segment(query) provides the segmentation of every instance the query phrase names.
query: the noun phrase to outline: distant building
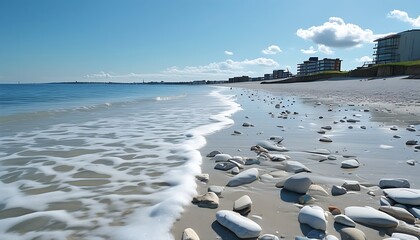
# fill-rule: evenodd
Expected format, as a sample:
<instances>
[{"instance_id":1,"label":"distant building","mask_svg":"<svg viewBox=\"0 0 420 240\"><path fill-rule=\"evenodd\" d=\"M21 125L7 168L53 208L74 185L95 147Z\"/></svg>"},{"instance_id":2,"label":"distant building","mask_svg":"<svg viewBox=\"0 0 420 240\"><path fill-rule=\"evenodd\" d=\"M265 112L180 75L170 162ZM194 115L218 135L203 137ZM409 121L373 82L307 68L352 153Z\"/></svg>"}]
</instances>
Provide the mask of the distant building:
<instances>
[{"instance_id":1,"label":"distant building","mask_svg":"<svg viewBox=\"0 0 420 240\"><path fill-rule=\"evenodd\" d=\"M264 80L269 80L273 79L273 76L270 74L264 74Z\"/></svg>"},{"instance_id":2,"label":"distant building","mask_svg":"<svg viewBox=\"0 0 420 240\"><path fill-rule=\"evenodd\" d=\"M339 58L333 59L326 58L319 60L318 57L311 57L306 61L305 61L297 66L297 75L300 76L310 75L313 74L328 71L341 71L341 60Z\"/></svg>"},{"instance_id":3,"label":"distant building","mask_svg":"<svg viewBox=\"0 0 420 240\"><path fill-rule=\"evenodd\" d=\"M287 70L273 70L272 78L275 79L287 78L292 76L292 74Z\"/></svg>"},{"instance_id":4,"label":"distant building","mask_svg":"<svg viewBox=\"0 0 420 240\"><path fill-rule=\"evenodd\" d=\"M251 80L249 76L243 76L239 77L229 78L229 83L240 82L246 82Z\"/></svg>"},{"instance_id":5,"label":"distant building","mask_svg":"<svg viewBox=\"0 0 420 240\"><path fill-rule=\"evenodd\" d=\"M375 40L376 44L374 48L374 61L376 64L380 64L396 62L409 61L420 60L420 29L414 29L395 34L389 35L385 37Z\"/></svg>"}]
</instances>

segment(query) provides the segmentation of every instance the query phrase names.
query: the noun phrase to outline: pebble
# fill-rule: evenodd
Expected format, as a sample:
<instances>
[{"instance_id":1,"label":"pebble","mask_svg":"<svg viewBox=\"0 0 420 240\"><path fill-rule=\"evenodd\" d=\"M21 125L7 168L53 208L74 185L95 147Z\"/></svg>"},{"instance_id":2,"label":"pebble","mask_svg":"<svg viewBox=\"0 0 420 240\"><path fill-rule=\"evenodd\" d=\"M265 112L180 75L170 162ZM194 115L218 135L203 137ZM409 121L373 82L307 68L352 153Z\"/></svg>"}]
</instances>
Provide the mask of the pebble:
<instances>
[{"instance_id":1,"label":"pebble","mask_svg":"<svg viewBox=\"0 0 420 240\"><path fill-rule=\"evenodd\" d=\"M230 162L220 162L215 165L214 169L225 171L229 170L235 167L237 167L236 165Z\"/></svg>"},{"instance_id":2,"label":"pebble","mask_svg":"<svg viewBox=\"0 0 420 240\"><path fill-rule=\"evenodd\" d=\"M221 154L216 154L213 158L214 161L219 162L225 162L232 158L232 156L228 154L224 154L220 153Z\"/></svg>"},{"instance_id":3,"label":"pebble","mask_svg":"<svg viewBox=\"0 0 420 240\"><path fill-rule=\"evenodd\" d=\"M398 224L398 220L391 216L385 213L375 209L371 207L364 207L352 206L350 207L346 207L344 210L345 215L349 217L354 221L365 225L376 227L386 227L384 228L392 227L396 227Z\"/></svg>"},{"instance_id":4,"label":"pebble","mask_svg":"<svg viewBox=\"0 0 420 240\"><path fill-rule=\"evenodd\" d=\"M350 180L346 181L342 186L343 187L349 191L360 191L361 188L359 182Z\"/></svg>"},{"instance_id":5,"label":"pebble","mask_svg":"<svg viewBox=\"0 0 420 240\"><path fill-rule=\"evenodd\" d=\"M408 180L407 179L399 178L381 178L379 182L379 186L381 189L392 188L410 188L410 184Z\"/></svg>"},{"instance_id":6,"label":"pebble","mask_svg":"<svg viewBox=\"0 0 420 240\"><path fill-rule=\"evenodd\" d=\"M358 168L360 166L360 162L356 159L347 159L349 160L345 160L341 162L341 168L349 169L354 168Z\"/></svg>"},{"instance_id":7,"label":"pebble","mask_svg":"<svg viewBox=\"0 0 420 240\"><path fill-rule=\"evenodd\" d=\"M347 189L343 187L335 185L333 185L331 190L331 194L334 196L336 196L343 195L347 193Z\"/></svg>"},{"instance_id":8,"label":"pebble","mask_svg":"<svg viewBox=\"0 0 420 240\"><path fill-rule=\"evenodd\" d=\"M248 122L245 122L241 125L244 127L254 127L254 125Z\"/></svg>"},{"instance_id":9,"label":"pebble","mask_svg":"<svg viewBox=\"0 0 420 240\"><path fill-rule=\"evenodd\" d=\"M349 217L345 215L341 214L334 216L334 221L337 223L339 223L346 226L351 227L356 227L356 223Z\"/></svg>"},{"instance_id":10,"label":"pebble","mask_svg":"<svg viewBox=\"0 0 420 240\"><path fill-rule=\"evenodd\" d=\"M282 162L282 164L285 171L290 172L296 173L305 172L311 172L311 170L301 163L296 161L289 160Z\"/></svg>"},{"instance_id":11,"label":"pebble","mask_svg":"<svg viewBox=\"0 0 420 240\"><path fill-rule=\"evenodd\" d=\"M182 240L200 240L200 239L196 232L191 228L188 228L184 230L182 236Z\"/></svg>"},{"instance_id":12,"label":"pebble","mask_svg":"<svg viewBox=\"0 0 420 240\"><path fill-rule=\"evenodd\" d=\"M360 230L356 228L350 227L346 227L339 230L339 232L342 240L367 240L367 238L365 234Z\"/></svg>"},{"instance_id":13,"label":"pebble","mask_svg":"<svg viewBox=\"0 0 420 240\"><path fill-rule=\"evenodd\" d=\"M216 150L214 151L213 151L206 155L206 157L213 157L217 155L217 154L221 154L221 152Z\"/></svg>"},{"instance_id":14,"label":"pebble","mask_svg":"<svg viewBox=\"0 0 420 240\"><path fill-rule=\"evenodd\" d=\"M336 206L329 206L328 209L331 213L333 215L337 215L341 214L341 210Z\"/></svg>"},{"instance_id":15,"label":"pebble","mask_svg":"<svg viewBox=\"0 0 420 240\"><path fill-rule=\"evenodd\" d=\"M259 173L257 168L252 168L245 170L232 178L231 178L227 184L227 186L233 187L238 186L245 184L247 184L253 182L258 179Z\"/></svg>"},{"instance_id":16,"label":"pebble","mask_svg":"<svg viewBox=\"0 0 420 240\"><path fill-rule=\"evenodd\" d=\"M420 189L406 188L392 188L390 189L385 189L383 190L386 196L390 198L396 202L402 204L417 206L420 206Z\"/></svg>"},{"instance_id":17,"label":"pebble","mask_svg":"<svg viewBox=\"0 0 420 240\"><path fill-rule=\"evenodd\" d=\"M308 191L309 187L312 183L311 179L305 176L303 176L298 174L290 177L285 181L283 188L289 191L296 192L294 193L304 194Z\"/></svg>"},{"instance_id":18,"label":"pebble","mask_svg":"<svg viewBox=\"0 0 420 240\"><path fill-rule=\"evenodd\" d=\"M217 196L221 196L222 194L225 189L225 188L226 187L213 185L208 187L208 192L214 192Z\"/></svg>"},{"instance_id":19,"label":"pebble","mask_svg":"<svg viewBox=\"0 0 420 240\"><path fill-rule=\"evenodd\" d=\"M301 223L306 224L315 229L317 229L325 231L326 229L327 222L325 218L324 210L321 207L313 205L315 206L305 206L299 211L298 218L299 223Z\"/></svg>"},{"instance_id":20,"label":"pebble","mask_svg":"<svg viewBox=\"0 0 420 240\"><path fill-rule=\"evenodd\" d=\"M196 174L196 179L203 182L208 182L210 177L209 174L205 173L197 175Z\"/></svg>"},{"instance_id":21,"label":"pebble","mask_svg":"<svg viewBox=\"0 0 420 240\"><path fill-rule=\"evenodd\" d=\"M324 142L333 142L331 141L333 140L328 137L324 136L320 138L319 141Z\"/></svg>"},{"instance_id":22,"label":"pebble","mask_svg":"<svg viewBox=\"0 0 420 240\"><path fill-rule=\"evenodd\" d=\"M233 209L234 211L240 213L241 215L245 215L249 213L251 210L252 205L252 201L250 197L247 195L245 195L241 197L234 202Z\"/></svg>"},{"instance_id":23,"label":"pebble","mask_svg":"<svg viewBox=\"0 0 420 240\"><path fill-rule=\"evenodd\" d=\"M208 192L204 194L199 196L194 197L192 201L193 203L198 205L199 207L215 209L216 208L218 208L219 204L219 197L213 192Z\"/></svg>"},{"instance_id":24,"label":"pebble","mask_svg":"<svg viewBox=\"0 0 420 240\"><path fill-rule=\"evenodd\" d=\"M240 238L256 238L260 236L262 229L258 224L251 220L235 212L227 210L221 210L216 213L216 218L217 222L231 231Z\"/></svg>"},{"instance_id":25,"label":"pebble","mask_svg":"<svg viewBox=\"0 0 420 240\"><path fill-rule=\"evenodd\" d=\"M276 236L271 234L265 234L261 236L257 239L260 240L278 240L280 239Z\"/></svg>"},{"instance_id":26,"label":"pebble","mask_svg":"<svg viewBox=\"0 0 420 240\"><path fill-rule=\"evenodd\" d=\"M408 140L406 143L406 145L411 146L419 144L418 143L418 141L414 140Z\"/></svg>"},{"instance_id":27,"label":"pebble","mask_svg":"<svg viewBox=\"0 0 420 240\"><path fill-rule=\"evenodd\" d=\"M386 213L398 219L407 222L405 223L414 224L415 222L415 217L409 212L406 209L398 207L390 206L380 206L378 210Z\"/></svg>"}]
</instances>

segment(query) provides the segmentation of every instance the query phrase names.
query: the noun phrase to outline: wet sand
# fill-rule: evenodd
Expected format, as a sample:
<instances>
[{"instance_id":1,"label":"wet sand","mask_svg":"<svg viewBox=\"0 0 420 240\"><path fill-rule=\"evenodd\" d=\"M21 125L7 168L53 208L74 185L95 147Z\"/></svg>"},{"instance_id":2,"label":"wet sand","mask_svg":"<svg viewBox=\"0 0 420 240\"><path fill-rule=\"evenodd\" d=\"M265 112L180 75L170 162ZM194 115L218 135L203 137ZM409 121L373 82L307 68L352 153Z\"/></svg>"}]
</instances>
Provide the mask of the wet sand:
<instances>
[{"instance_id":1,"label":"wet sand","mask_svg":"<svg viewBox=\"0 0 420 240\"><path fill-rule=\"evenodd\" d=\"M290 160L298 161L310 169L312 173L305 173L316 185L321 186L327 193L311 190L307 193L315 199L305 204L321 206L327 213L327 233L339 238L341 225L334 223L333 215L328 212L328 206L336 206L343 212L344 208L350 206L370 206L377 209L383 192L378 186L380 178L406 178L410 183L412 188L420 189L419 164L411 165L407 164L407 160L420 161L420 152L413 146L407 146L405 141L412 140L420 141L420 81L397 78L368 80L364 79L338 80L308 83L280 84L239 83L226 85L244 109L232 116L236 124L207 137L207 145L200 150L203 157L202 172L210 174L210 179L207 183L198 181L197 193L204 194L211 185L225 186L225 190L219 199L220 203L217 209L203 208L193 204L187 206L182 216L175 224L172 232L175 239L180 239L185 228L193 228L202 239L238 239L233 233L217 223L215 215L218 210L232 210L234 201L246 194L253 200L252 208L247 217L260 225L262 229L262 234L272 234L282 239L293 239L297 236L306 236L312 228L298 222L298 214L302 206L298 202L299 195L277 188L276 184L295 174L291 172L281 172L280 177L278 170L284 169L281 162L266 161L262 160L256 165L246 165L243 170L254 167L258 168L260 178L252 183L234 187L226 187L227 182L234 174L214 169L215 161L205 155L216 149L232 156L240 156L244 158L258 158L257 153L249 149L260 141L266 140L273 136L280 136L285 139L280 144L289 150L283 154L290 156ZM346 180L354 180L360 182L361 191L350 191L340 196L331 196L331 189L333 185L341 186ZM389 229L373 228L357 223L356 228L362 230L369 239L383 239L390 235ZM356 158L360 163L360 167L353 169L344 169L340 167L342 161ZM318 133L321 127L331 126L331 130L325 130L325 134ZM320 137L329 137L333 142L319 142ZM318 149L327 149L331 154L317 154ZM251 122L255 127L242 127L243 122ZM413 125L417 131L406 131L407 125ZM346 121L355 118L355 123ZM268 153L274 156L275 150ZM235 130L243 134L234 134ZM391 130L393 126L398 130Z\"/></svg>"}]
</instances>

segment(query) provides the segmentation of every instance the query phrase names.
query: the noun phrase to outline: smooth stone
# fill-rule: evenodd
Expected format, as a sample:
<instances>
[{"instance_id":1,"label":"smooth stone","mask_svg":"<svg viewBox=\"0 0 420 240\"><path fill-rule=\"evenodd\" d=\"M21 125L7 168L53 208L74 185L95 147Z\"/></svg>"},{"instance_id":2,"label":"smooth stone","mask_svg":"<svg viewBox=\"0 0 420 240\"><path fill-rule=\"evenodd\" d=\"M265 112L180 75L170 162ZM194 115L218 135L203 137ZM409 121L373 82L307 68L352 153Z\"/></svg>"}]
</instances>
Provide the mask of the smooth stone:
<instances>
[{"instance_id":1,"label":"smooth stone","mask_svg":"<svg viewBox=\"0 0 420 240\"><path fill-rule=\"evenodd\" d=\"M234 129L234 134L239 135L244 134L242 132L235 130Z\"/></svg>"},{"instance_id":2,"label":"smooth stone","mask_svg":"<svg viewBox=\"0 0 420 240\"><path fill-rule=\"evenodd\" d=\"M219 203L219 197L213 192L208 192L204 194L199 196L194 197L192 202L200 207L213 209L218 207Z\"/></svg>"},{"instance_id":3,"label":"smooth stone","mask_svg":"<svg viewBox=\"0 0 420 240\"><path fill-rule=\"evenodd\" d=\"M407 209L409 210L408 211L416 218L420 219L420 207L411 207Z\"/></svg>"},{"instance_id":4,"label":"smooth stone","mask_svg":"<svg viewBox=\"0 0 420 240\"><path fill-rule=\"evenodd\" d=\"M339 240L336 236L332 235L328 235L322 240Z\"/></svg>"},{"instance_id":5,"label":"smooth stone","mask_svg":"<svg viewBox=\"0 0 420 240\"><path fill-rule=\"evenodd\" d=\"M221 196L222 194L225 189L225 188L226 187L213 185L208 187L208 192L214 192L217 196Z\"/></svg>"},{"instance_id":6,"label":"smooth stone","mask_svg":"<svg viewBox=\"0 0 420 240\"><path fill-rule=\"evenodd\" d=\"M244 210L248 210L245 212L249 212L252 206L252 202L251 198L247 195L244 195L235 201L233 206L233 210L236 212L242 213L243 211Z\"/></svg>"},{"instance_id":7,"label":"smooth stone","mask_svg":"<svg viewBox=\"0 0 420 240\"><path fill-rule=\"evenodd\" d=\"M262 229L258 224L251 220L235 212L227 210L221 210L216 213L216 218L217 222L231 231L240 238L256 238L260 236Z\"/></svg>"},{"instance_id":8,"label":"smooth stone","mask_svg":"<svg viewBox=\"0 0 420 240\"><path fill-rule=\"evenodd\" d=\"M213 157L213 161L214 160L217 162L225 162L232 158L232 156L228 154L224 154L220 153L222 154L218 154Z\"/></svg>"},{"instance_id":9,"label":"smooth stone","mask_svg":"<svg viewBox=\"0 0 420 240\"><path fill-rule=\"evenodd\" d=\"M350 180L346 181L342 186L343 187L349 191L360 191L361 188L359 182Z\"/></svg>"},{"instance_id":10,"label":"smooth stone","mask_svg":"<svg viewBox=\"0 0 420 240\"><path fill-rule=\"evenodd\" d=\"M396 227L398 224L398 220L391 216L383 212L377 210L371 207L361 207L354 206L350 207L346 207L344 210L345 214L349 217L354 221L362 224L377 227Z\"/></svg>"},{"instance_id":11,"label":"smooth stone","mask_svg":"<svg viewBox=\"0 0 420 240\"><path fill-rule=\"evenodd\" d=\"M254 125L248 122L245 122L241 125L244 127L254 127Z\"/></svg>"},{"instance_id":12,"label":"smooth stone","mask_svg":"<svg viewBox=\"0 0 420 240\"><path fill-rule=\"evenodd\" d=\"M280 239L276 236L271 234L265 234L261 236L257 239L260 240L278 240Z\"/></svg>"},{"instance_id":13,"label":"smooth stone","mask_svg":"<svg viewBox=\"0 0 420 240\"><path fill-rule=\"evenodd\" d=\"M260 164L260 160L253 158L248 158L246 159L245 160L245 165L252 165L256 164L258 165Z\"/></svg>"},{"instance_id":14,"label":"smooth stone","mask_svg":"<svg viewBox=\"0 0 420 240\"><path fill-rule=\"evenodd\" d=\"M360 166L360 162L356 159L347 159L349 160L345 160L341 162L341 168L349 169L352 168L358 168Z\"/></svg>"},{"instance_id":15,"label":"smooth stone","mask_svg":"<svg viewBox=\"0 0 420 240\"><path fill-rule=\"evenodd\" d=\"M390 236L393 238L395 238L401 240L418 240L419 238L415 236L407 234L401 233L394 233Z\"/></svg>"},{"instance_id":16,"label":"smooth stone","mask_svg":"<svg viewBox=\"0 0 420 240\"><path fill-rule=\"evenodd\" d=\"M392 188L410 188L410 184L407 179L399 178L381 178L379 182L379 186L381 189Z\"/></svg>"},{"instance_id":17,"label":"smooth stone","mask_svg":"<svg viewBox=\"0 0 420 240\"><path fill-rule=\"evenodd\" d=\"M366 126L360 126L360 128L365 130L366 128Z\"/></svg>"},{"instance_id":18,"label":"smooth stone","mask_svg":"<svg viewBox=\"0 0 420 240\"><path fill-rule=\"evenodd\" d=\"M315 229L317 229L325 231L326 229L327 222L325 218L324 210L321 207L317 206L305 206L299 211L298 218L299 223L301 223L306 224Z\"/></svg>"},{"instance_id":19,"label":"smooth stone","mask_svg":"<svg viewBox=\"0 0 420 240\"><path fill-rule=\"evenodd\" d=\"M416 163L416 161L414 160L408 160L405 162L409 165L414 166Z\"/></svg>"},{"instance_id":20,"label":"smooth stone","mask_svg":"<svg viewBox=\"0 0 420 240\"><path fill-rule=\"evenodd\" d=\"M231 169L231 173L235 175L240 173L240 170L237 166Z\"/></svg>"},{"instance_id":21,"label":"smooth stone","mask_svg":"<svg viewBox=\"0 0 420 240\"><path fill-rule=\"evenodd\" d=\"M329 155L332 153L327 149L316 149L307 151L306 152L318 154L325 155Z\"/></svg>"},{"instance_id":22,"label":"smooth stone","mask_svg":"<svg viewBox=\"0 0 420 240\"><path fill-rule=\"evenodd\" d=\"M408 140L406 143L406 145L412 146L413 145L417 145L418 143L418 141L414 140Z\"/></svg>"},{"instance_id":23,"label":"smooth stone","mask_svg":"<svg viewBox=\"0 0 420 240\"><path fill-rule=\"evenodd\" d=\"M206 157L213 157L217 155L217 154L221 154L221 152L217 150L215 150L206 155Z\"/></svg>"},{"instance_id":24,"label":"smooth stone","mask_svg":"<svg viewBox=\"0 0 420 240\"><path fill-rule=\"evenodd\" d=\"M416 225L412 225L408 224L403 221L399 221L399 222L398 226L394 229L392 229L392 232L401 233L407 234L415 236L419 236L420 238L420 228Z\"/></svg>"},{"instance_id":25,"label":"smooth stone","mask_svg":"<svg viewBox=\"0 0 420 240\"><path fill-rule=\"evenodd\" d=\"M331 141L333 140L328 137L324 137L326 136L322 137L319 139L319 141L324 142L333 142Z\"/></svg>"},{"instance_id":26,"label":"smooth stone","mask_svg":"<svg viewBox=\"0 0 420 240\"><path fill-rule=\"evenodd\" d=\"M398 135L394 135L393 138L397 138L398 139L402 137Z\"/></svg>"},{"instance_id":27,"label":"smooth stone","mask_svg":"<svg viewBox=\"0 0 420 240\"><path fill-rule=\"evenodd\" d=\"M279 136L271 136L269 139L269 140L274 141L278 143L282 142L284 139L283 137Z\"/></svg>"},{"instance_id":28,"label":"smooth stone","mask_svg":"<svg viewBox=\"0 0 420 240\"><path fill-rule=\"evenodd\" d=\"M326 132L327 131L320 129L322 130L317 131L317 133L321 134L325 134Z\"/></svg>"},{"instance_id":29,"label":"smooth stone","mask_svg":"<svg viewBox=\"0 0 420 240\"><path fill-rule=\"evenodd\" d=\"M335 216L335 215L339 215L341 214L341 210L336 206L328 206L328 210L332 213L331 214Z\"/></svg>"},{"instance_id":30,"label":"smooth stone","mask_svg":"<svg viewBox=\"0 0 420 240\"><path fill-rule=\"evenodd\" d=\"M380 205L383 206L391 206L395 204L395 203L396 202L391 199L384 196L381 196L380 201Z\"/></svg>"},{"instance_id":31,"label":"smooth stone","mask_svg":"<svg viewBox=\"0 0 420 240\"><path fill-rule=\"evenodd\" d=\"M360 120L352 119L348 119L347 122L349 123L353 123L360 122Z\"/></svg>"},{"instance_id":32,"label":"smooth stone","mask_svg":"<svg viewBox=\"0 0 420 240\"><path fill-rule=\"evenodd\" d=\"M385 194L386 195L397 203L411 205L416 206L420 206L420 189L404 188L392 188L390 189L385 189L383 190Z\"/></svg>"},{"instance_id":33,"label":"smooth stone","mask_svg":"<svg viewBox=\"0 0 420 240\"><path fill-rule=\"evenodd\" d=\"M236 165L236 167L238 167L239 169L243 169L244 167L242 163L240 162L242 161L231 159L227 161Z\"/></svg>"},{"instance_id":34,"label":"smooth stone","mask_svg":"<svg viewBox=\"0 0 420 240\"><path fill-rule=\"evenodd\" d=\"M350 227L355 227L356 225L356 223L349 217L345 215L341 214L334 216L334 221L337 223Z\"/></svg>"},{"instance_id":35,"label":"smooth stone","mask_svg":"<svg viewBox=\"0 0 420 240\"><path fill-rule=\"evenodd\" d=\"M245 164L244 158L241 156L231 156L233 157L229 160L231 160L243 165Z\"/></svg>"},{"instance_id":36,"label":"smooth stone","mask_svg":"<svg viewBox=\"0 0 420 240\"><path fill-rule=\"evenodd\" d=\"M275 162L284 161L290 159L290 156L289 156L282 154L272 154L271 157L271 161Z\"/></svg>"},{"instance_id":37,"label":"smooth stone","mask_svg":"<svg viewBox=\"0 0 420 240\"><path fill-rule=\"evenodd\" d=\"M278 180L276 179L271 175L267 173L264 174L259 177L260 179L260 181L265 182L274 182Z\"/></svg>"},{"instance_id":38,"label":"smooth stone","mask_svg":"<svg viewBox=\"0 0 420 240\"><path fill-rule=\"evenodd\" d=\"M203 173L204 174L200 174L196 176L196 179L203 182L208 182L209 180L209 174Z\"/></svg>"},{"instance_id":39,"label":"smooth stone","mask_svg":"<svg viewBox=\"0 0 420 240\"><path fill-rule=\"evenodd\" d=\"M308 189L307 194L311 195L312 196L329 196L329 194L322 186L314 184L311 184Z\"/></svg>"},{"instance_id":40,"label":"smooth stone","mask_svg":"<svg viewBox=\"0 0 420 240\"><path fill-rule=\"evenodd\" d=\"M312 230L308 233L307 233L306 237L308 237L310 239L325 239L326 234L325 231L320 230L316 229L313 230Z\"/></svg>"},{"instance_id":41,"label":"smooth stone","mask_svg":"<svg viewBox=\"0 0 420 240\"><path fill-rule=\"evenodd\" d=\"M322 126L321 128L325 130L332 130L332 127L330 126Z\"/></svg>"},{"instance_id":42,"label":"smooth stone","mask_svg":"<svg viewBox=\"0 0 420 240\"><path fill-rule=\"evenodd\" d=\"M334 196L336 196L343 195L347 193L347 189L343 187L339 186L333 185L331 190L331 194Z\"/></svg>"},{"instance_id":43,"label":"smooth stone","mask_svg":"<svg viewBox=\"0 0 420 240\"><path fill-rule=\"evenodd\" d=\"M414 147L415 149L420 150L420 145L418 145Z\"/></svg>"},{"instance_id":44,"label":"smooth stone","mask_svg":"<svg viewBox=\"0 0 420 240\"><path fill-rule=\"evenodd\" d=\"M184 230L182 236L182 240L200 240L200 239L196 232L191 228L188 228Z\"/></svg>"},{"instance_id":45,"label":"smooth stone","mask_svg":"<svg viewBox=\"0 0 420 240\"><path fill-rule=\"evenodd\" d=\"M386 213L396 218L397 219L404 221L410 224L414 224L415 220L415 218L410 212L403 208L391 206L380 206L378 210Z\"/></svg>"},{"instance_id":46,"label":"smooth stone","mask_svg":"<svg viewBox=\"0 0 420 240\"><path fill-rule=\"evenodd\" d=\"M308 191L309 187L312 183L311 179L306 176L298 175L294 175L290 177L285 181L283 188L289 191L301 194L305 194Z\"/></svg>"},{"instance_id":47,"label":"smooth stone","mask_svg":"<svg viewBox=\"0 0 420 240\"><path fill-rule=\"evenodd\" d=\"M365 234L360 230L356 228L350 227L346 227L339 230L340 235L342 240L367 240L367 238Z\"/></svg>"},{"instance_id":48,"label":"smooth stone","mask_svg":"<svg viewBox=\"0 0 420 240\"><path fill-rule=\"evenodd\" d=\"M288 150L286 148L282 146L278 146L278 145L272 142L268 141L264 141L266 140L262 141L259 141L257 144L257 145L262 147L270 151L278 151L283 152Z\"/></svg>"},{"instance_id":49,"label":"smooth stone","mask_svg":"<svg viewBox=\"0 0 420 240\"><path fill-rule=\"evenodd\" d=\"M397 126L394 126L390 127L390 130L397 131L398 130Z\"/></svg>"},{"instance_id":50,"label":"smooth stone","mask_svg":"<svg viewBox=\"0 0 420 240\"><path fill-rule=\"evenodd\" d=\"M287 160L287 161L282 162L284 167L284 170L288 172L298 173L303 172L311 172L311 170L301 163L296 161Z\"/></svg>"},{"instance_id":51,"label":"smooth stone","mask_svg":"<svg viewBox=\"0 0 420 240\"><path fill-rule=\"evenodd\" d=\"M214 169L225 171L229 170L235 167L238 167L234 164L229 162L220 162L215 165Z\"/></svg>"},{"instance_id":52,"label":"smooth stone","mask_svg":"<svg viewBox=\"0 0 420 240\"><path fill-rule=\"evenodd\" d=\"M238 186L245 184L247 184L253 182L258 179L258 177L259 173L257 168L251 168L246 170L245 170L232 178L231 178L227 184L227 186L233 187Z\"/></svg>"}]
</instances>

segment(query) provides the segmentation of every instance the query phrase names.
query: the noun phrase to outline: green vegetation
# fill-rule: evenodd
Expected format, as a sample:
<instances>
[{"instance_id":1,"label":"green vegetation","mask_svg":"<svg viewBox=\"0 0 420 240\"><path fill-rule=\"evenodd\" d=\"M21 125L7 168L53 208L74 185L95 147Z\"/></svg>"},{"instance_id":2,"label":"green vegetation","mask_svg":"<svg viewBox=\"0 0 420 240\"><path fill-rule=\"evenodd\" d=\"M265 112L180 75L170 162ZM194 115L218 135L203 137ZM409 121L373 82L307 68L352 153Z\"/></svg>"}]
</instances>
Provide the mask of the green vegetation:
<instances>
[{"instance_id":1,"label":"green vegetation","mask_svg":"<svg viewBox=\"0 0 420 240\"><path fill-rule=\"evenodd\" d=\"M413 61L397 62L393 63L379 64L375 66L403 66L408 67L413 66L420 65L420 60L415 60L417 61Z\"/></svg>"},{"instance_id":2,"label":"green vegetation","mask_svg":"<svg viewBox=\"0 0 420 240\"><path fill-rule=\"evenodd\" d=\"M309 75L310 76L325 75L333 74L338 75L343 74L343 75L347 74L347 71L322 71L324 72L320 72Z\"/></svg>"}]
</instances>

